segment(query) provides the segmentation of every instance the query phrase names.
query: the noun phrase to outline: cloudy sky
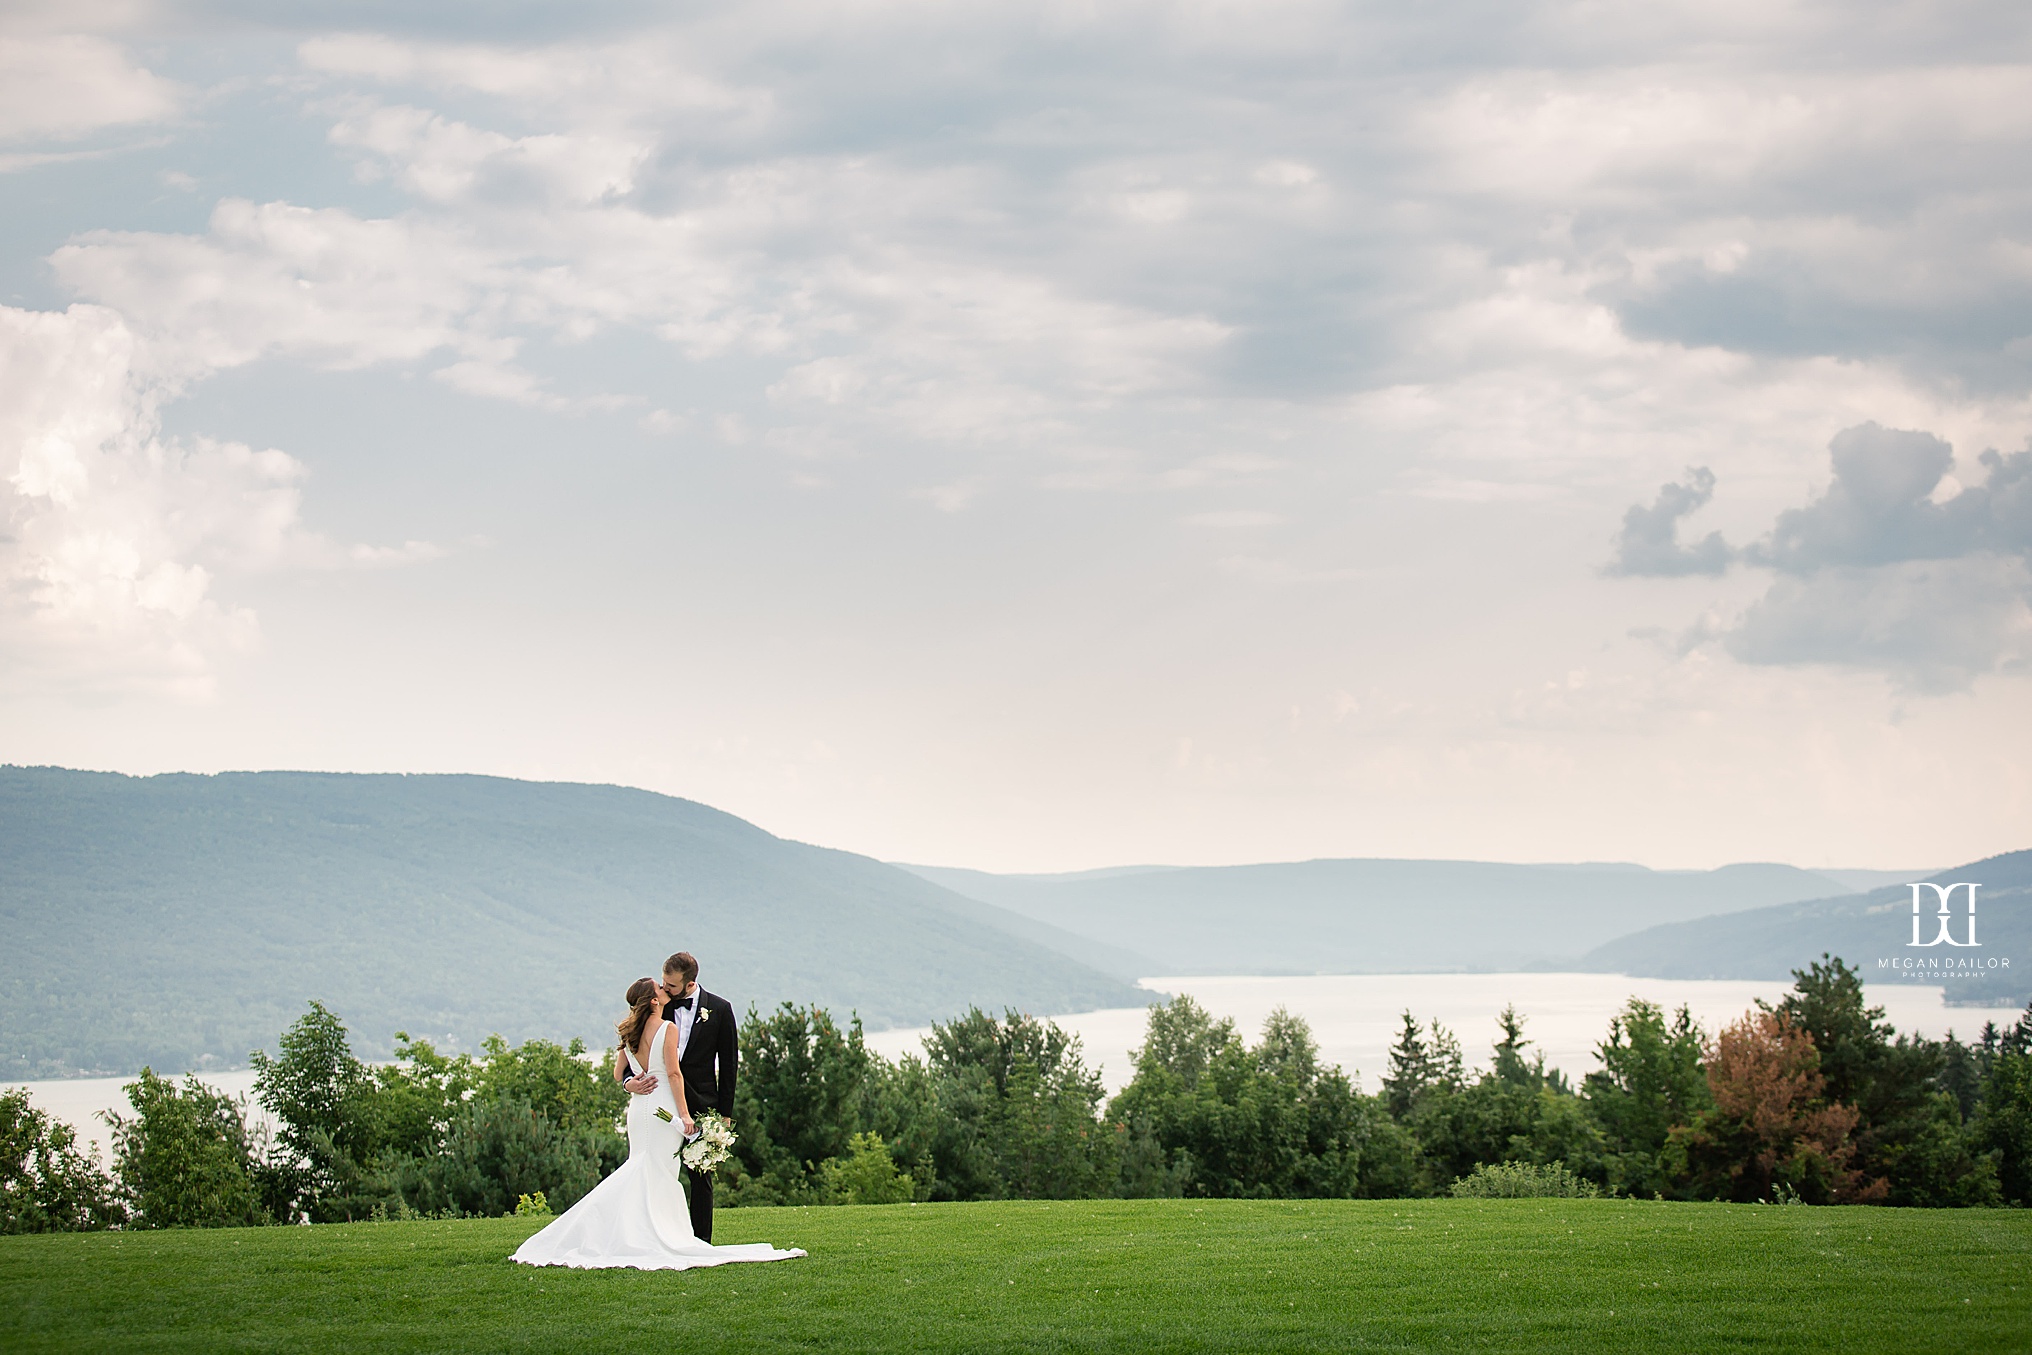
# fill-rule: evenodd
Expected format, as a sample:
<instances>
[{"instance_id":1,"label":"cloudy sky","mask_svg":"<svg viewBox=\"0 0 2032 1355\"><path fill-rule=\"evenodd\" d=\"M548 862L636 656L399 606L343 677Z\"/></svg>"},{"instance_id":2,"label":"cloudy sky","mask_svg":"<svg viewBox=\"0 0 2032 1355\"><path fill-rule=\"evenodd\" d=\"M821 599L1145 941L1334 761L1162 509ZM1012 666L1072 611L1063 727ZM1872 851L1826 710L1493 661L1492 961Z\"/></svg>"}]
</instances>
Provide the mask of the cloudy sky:
<instances>
[{"instance_id":1,"label":"cloudy sky","mask_svg":"<svg viewBox=\"0 0 2032 1355\"><path fill-rule=\"evenodd\" d=\"M898 859L1028 870L1345 855L1938 867L2032 842L2032 9L2008 0L1086 4L190 3L14 0L0 32L0 760L146 772L270 767L471 772L637 784L710 802L785 834Z\"/></svg>"}]
</instances>

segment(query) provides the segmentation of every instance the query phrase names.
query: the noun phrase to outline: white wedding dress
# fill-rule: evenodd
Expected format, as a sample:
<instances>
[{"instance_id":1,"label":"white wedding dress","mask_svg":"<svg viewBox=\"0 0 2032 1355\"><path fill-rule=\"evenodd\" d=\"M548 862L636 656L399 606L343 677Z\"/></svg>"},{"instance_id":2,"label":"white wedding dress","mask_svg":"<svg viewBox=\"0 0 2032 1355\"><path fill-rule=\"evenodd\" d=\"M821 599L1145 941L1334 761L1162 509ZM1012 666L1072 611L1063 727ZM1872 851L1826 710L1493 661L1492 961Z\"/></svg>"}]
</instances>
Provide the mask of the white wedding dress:
<instances>
[{"instance_id":1,"label":"white wedding dress","mask_svg":"<svg viewBox=\"0 0 2032 1355\"><path fill-rule=\"evenodd\" d=\"M663 1049L674 1028L664 1021L653 1038L648 1062L662 1080L651 1094L631 1095L626 1120L629 1159L570 1209L524 1243L512 1256L518 1263L586 1268L684 1269L740 1262L772 1261L807 1255L802 1249L779 1250L766 1244L715 1246L698 1240L692 1230L676 1154L683 1139L677 1109L664 1069ZM639 1076L644 1070L631 1049L626 1057ZM659 1107L673 1117L668 1123L657 1116Z\"/></svg>"}]
</instances>

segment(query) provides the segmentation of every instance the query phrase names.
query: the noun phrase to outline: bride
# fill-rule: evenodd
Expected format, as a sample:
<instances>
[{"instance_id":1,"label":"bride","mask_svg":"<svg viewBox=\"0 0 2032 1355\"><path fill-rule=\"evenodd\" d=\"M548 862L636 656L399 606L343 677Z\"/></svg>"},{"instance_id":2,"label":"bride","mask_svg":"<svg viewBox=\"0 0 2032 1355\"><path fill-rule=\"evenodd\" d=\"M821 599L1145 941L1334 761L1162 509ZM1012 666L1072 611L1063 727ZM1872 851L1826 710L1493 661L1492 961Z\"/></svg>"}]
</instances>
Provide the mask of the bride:
<instances>
[{"instance_id":1,"label":"bride","mask_svg":"<svg viewBox=\"0 0 2032 1355\"><path fill-rule=\"evenodd\" d=\"M676 1153L695 1126L686 1111L674 1025L656 1018L669 996L660 983L641 977L626 990L630 1013L619 1025L620 1047L616 1060L617 1074L624 1060L637 1076L661 1064L664 1075L651 1093L631 1096L626 1121L630 1155L625 1163L567 1211L529 1239L512 1256L520 1263L588 1268L684 1269L738 1262L779 1260L807 1255L802 1249L778 1250L766 1244L715 1246L698 1240L692 1231Z\"/></svg>"}]
</instances>

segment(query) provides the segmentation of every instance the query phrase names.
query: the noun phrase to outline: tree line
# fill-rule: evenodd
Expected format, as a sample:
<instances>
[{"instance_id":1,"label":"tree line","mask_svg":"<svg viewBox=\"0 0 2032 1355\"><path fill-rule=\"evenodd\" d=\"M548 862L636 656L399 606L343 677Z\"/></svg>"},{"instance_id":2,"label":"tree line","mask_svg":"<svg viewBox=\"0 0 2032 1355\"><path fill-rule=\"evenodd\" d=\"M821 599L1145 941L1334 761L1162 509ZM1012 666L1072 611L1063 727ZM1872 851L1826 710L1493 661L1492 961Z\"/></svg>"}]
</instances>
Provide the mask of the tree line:
<instances>
[{"instance_id":1,"label":"tree line","mask_svg":"<svg viewBox=\"0 0 2032 1355\"><path fill-rule=\"evenodd\" d=\"M1323 1062L1306 1022L1279 1010L1252 1044L1186 996L1152 1008L1130 1083L1111 1099L1072 1036L1047 1020L974 1011L933 1029L922 1054L891 1061L868 1049L859 1022L793 1003L745 1018L734 1121L741 1141L717 1184L722 1205L837 1204L1020 1198L1160 1197L1238 1198L1557 1194L1777 1203L1993 1206L2032 1204L2032 1008L2007 1030L1988 1024L1973 1044L1896 1034L1843 961L1827 958L1798 972L1788 994L1710 1035L1690 1017L1631 998L1597 1048L1602 1066L1575 1085L1531 1050L1521 1017L1506 1009L1487 1065L1470 1069L1455 1034L1407 1014L1375 1093ZM146 1070L128 1088L134 1114L111 1116L112 1164L105 1170L19 1091L0 1095L0 1232L488 1215L571 1205L625 1158L625 1094L579 1043L488 1041L478 1055L448 1055L402 1034L395 1062L373 1067L355 1057L340 1019L316 1002L268 1055L255 1054L255 1097L276 1126L271 1137L249 1127L248 1106L189 1077L180 1085Z\"/></svg>"}]
</instances>

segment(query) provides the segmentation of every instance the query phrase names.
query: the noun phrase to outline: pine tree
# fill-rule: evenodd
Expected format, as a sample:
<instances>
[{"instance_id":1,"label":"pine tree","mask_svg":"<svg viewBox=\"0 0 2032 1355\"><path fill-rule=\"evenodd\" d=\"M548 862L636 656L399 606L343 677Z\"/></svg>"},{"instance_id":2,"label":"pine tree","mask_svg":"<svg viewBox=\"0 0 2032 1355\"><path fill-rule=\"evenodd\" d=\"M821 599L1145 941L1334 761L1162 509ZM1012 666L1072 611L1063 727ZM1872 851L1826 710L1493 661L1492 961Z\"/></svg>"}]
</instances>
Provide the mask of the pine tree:
<instances>
[{"instance_id":1,"label":"pine tree","mask_svg":"<svg viewBox=\"0 0 2032 1355\"><path fill-rule=\"evenodd\" d=\"M1419 1096L1433 1081L1432 1053L1421 1037L1419 1024L1408 1009L1402 1015L1403 1025L1397 1042L1389 1053L1389 1071L1381 1080L1387 1106L1392 1116L1400 1120L1407 1117Z\"/></svg>"}]
</instances>

